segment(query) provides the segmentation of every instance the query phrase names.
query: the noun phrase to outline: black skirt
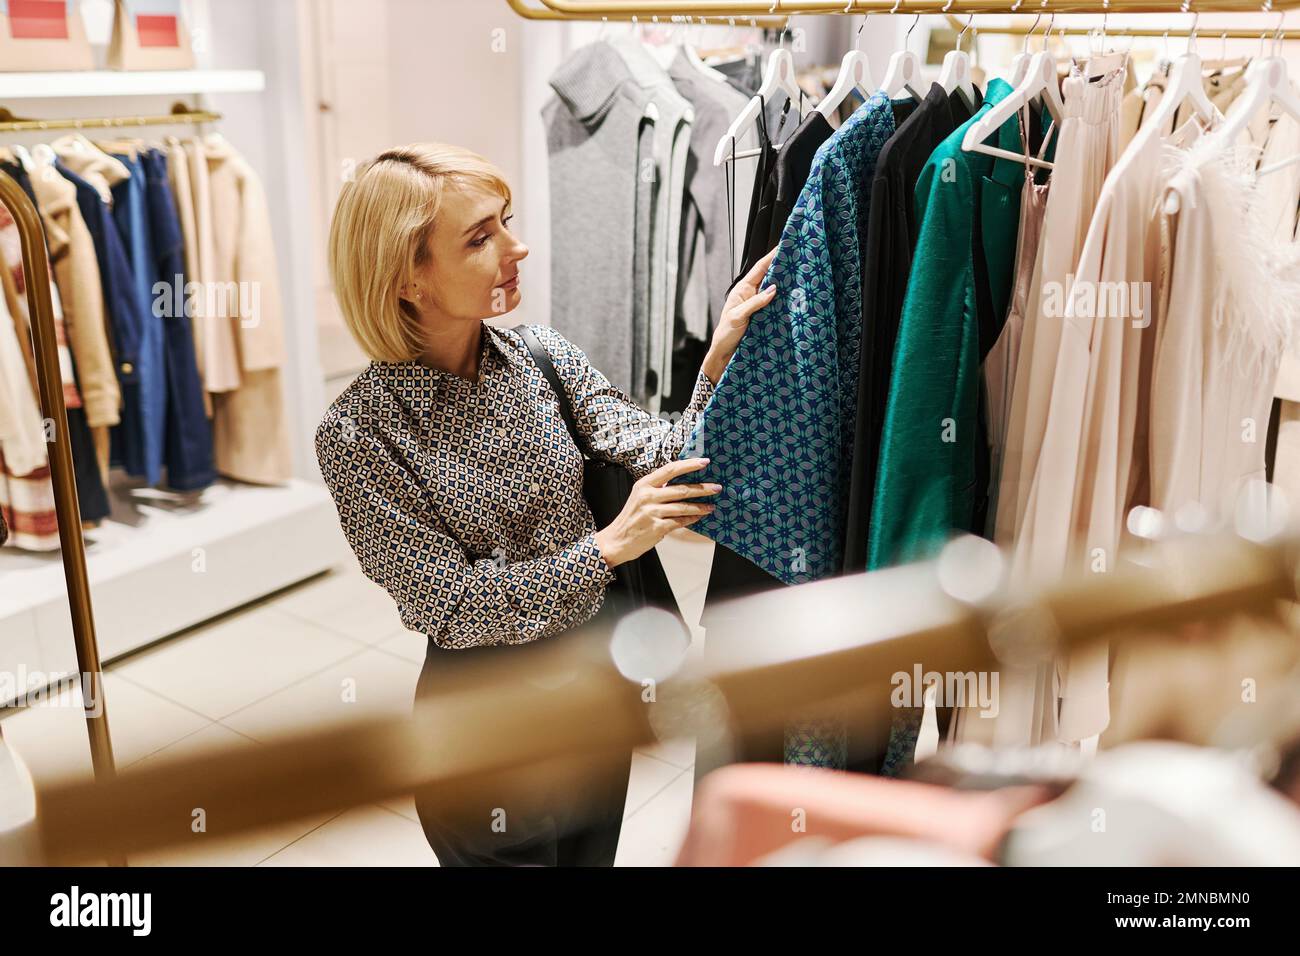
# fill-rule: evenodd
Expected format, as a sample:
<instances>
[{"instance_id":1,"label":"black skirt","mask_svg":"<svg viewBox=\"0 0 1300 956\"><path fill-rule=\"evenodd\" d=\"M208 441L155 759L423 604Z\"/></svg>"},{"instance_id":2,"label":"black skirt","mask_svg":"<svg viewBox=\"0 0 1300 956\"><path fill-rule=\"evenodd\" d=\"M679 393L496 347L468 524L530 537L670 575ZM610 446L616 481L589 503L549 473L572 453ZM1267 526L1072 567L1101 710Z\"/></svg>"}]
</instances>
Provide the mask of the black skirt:
<instances>
[{"instance_id":1,"label":"black skirt","mask_svg":"<svg viewBox=\"0 0 1300 956\"><path fill-rule=\"evenodd\" d=\"M581 792L545 781L524 771L505 776L471 795L461 794L453 809L434 787L415 793L416 810L428 841L441 866L613 866L621 827L632 755L630 750L583 760ZM562 679L542 685L530 682L528 667L509 667L508 673L483 675L496 661L517 665L531 657L541 664L560 642L585 654L603 654L619 612L615 601L608 599L591 621L552 637L520 645L500 645L462 650L446 650L430 642L415 696L416 705L491 680L502 708L519 707L519 691L535 692L541 685L547 695L566 692ZM456 728L431 726L430 733L456 733Z\"/></svg>"}]
</instances>

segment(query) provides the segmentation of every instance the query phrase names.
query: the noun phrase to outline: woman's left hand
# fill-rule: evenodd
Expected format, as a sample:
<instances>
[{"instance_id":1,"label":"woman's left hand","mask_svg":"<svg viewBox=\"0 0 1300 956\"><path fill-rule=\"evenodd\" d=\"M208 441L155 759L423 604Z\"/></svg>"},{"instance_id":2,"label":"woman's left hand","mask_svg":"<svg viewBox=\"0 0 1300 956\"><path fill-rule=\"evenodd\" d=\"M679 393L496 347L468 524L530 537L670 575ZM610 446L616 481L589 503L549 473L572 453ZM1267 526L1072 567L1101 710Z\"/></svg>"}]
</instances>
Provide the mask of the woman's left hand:
<instances>
[{"instance_id":1,"label":"woman's left hand","mask_svg":"<svg viewBox=\"0 0 1300 956\"><path fill-rule=\"evenodd\" d=\"M773 300L776 288L774 284L767 287L760 292L758 287L777 252L776 247L753 266L753 267L731 290L722 311L708 352L700 370L716 385L749 325L752 315Z\"/></svg>"}]
</instances>

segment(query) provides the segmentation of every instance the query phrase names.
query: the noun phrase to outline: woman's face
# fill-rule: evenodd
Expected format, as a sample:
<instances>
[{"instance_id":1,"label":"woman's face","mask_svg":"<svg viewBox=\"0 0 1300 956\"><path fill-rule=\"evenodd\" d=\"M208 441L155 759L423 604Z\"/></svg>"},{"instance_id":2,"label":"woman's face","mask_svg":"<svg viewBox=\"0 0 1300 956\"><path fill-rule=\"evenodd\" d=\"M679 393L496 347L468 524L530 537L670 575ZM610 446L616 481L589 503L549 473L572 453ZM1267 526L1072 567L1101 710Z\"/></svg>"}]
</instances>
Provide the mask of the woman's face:
<instances>
[{"instance_id":1,"label":"woman's face","mask_svg":"<svg viewBox=\"0 0 1300 956\"><path fill-rule=\"evenodd\" d=\"M428 240L430 257L415 273L414 289L421 297L413 299L427 325L449 321L476 321L510 312L521 302L519 263L530 251L506 228L511 212L504 197L477 184L447 183L435 225Z\"/></svg>"}]
</instances>

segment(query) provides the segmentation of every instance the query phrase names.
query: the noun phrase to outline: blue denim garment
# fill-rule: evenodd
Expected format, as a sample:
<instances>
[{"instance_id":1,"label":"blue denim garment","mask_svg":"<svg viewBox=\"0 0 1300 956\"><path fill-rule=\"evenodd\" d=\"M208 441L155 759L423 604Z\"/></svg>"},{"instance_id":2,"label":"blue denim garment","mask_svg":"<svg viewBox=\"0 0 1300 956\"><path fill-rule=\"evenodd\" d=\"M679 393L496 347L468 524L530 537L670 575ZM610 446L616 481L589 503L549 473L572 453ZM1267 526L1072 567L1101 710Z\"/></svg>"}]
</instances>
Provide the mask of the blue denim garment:
<instances>
[{"instance_id":1,"label":"blue denim garment","mask_svg":"<svg viewBox=\"0 0 1300 956\"><path fill-rule=\"evenodd\" d=\"M175 303L185 303L184 249L182 233L168 176L166 155L161 150L152 149L140 154L147 181L147 201L154 262L157 269L157 281L166 284L163 324L166 362L167 408L164 448L168 487L182 491L197 490L212 484L216 477L213 461L212 429L206 414L190 319Z\"/></svg>"},{"instance_id":2,"label":"blue denim garment","mask_svg":"<svg viewBox=\"0 0 1300 956\"><path fill-rule=\"evenodd\" d=\"M139 353L136 368L139 378L138 396L140 412L138 433L121 425L114 427L111 460L122 465L130 476L142 478L150 485L160 484L164 452L167 405L167 391L163 320L154 311L153 287L157 271L154 259L147 203L146 176L140 159L124 154L109 154L126 166L131 175L111 187L114 199L113 215L130 263L131 282L140 313Z\"/></svg>"},{"instance_id":3,"label":"blue denim garment","mask_svg":"<svg viewBox=\"0 0 1300 956\"><path fill-rule=\"evenodd\" d=\"M126 399L126 387L137 385L141 330L141 314L133 284L129 261L109 205L105 203L96 189L57 159L54 164L59 173L76 186L78 207L94 243L106 309L109 340L116 360L118 381L123 388L124 402L128 411L136 404Z\"/></svg>"},{"instance_id":4,"label":"blue denim garment","mask_svg":"<svg viewBox=\"0 0 1300 956\"><path fill-rule=\"evenodd\" d=\"M142 449L144 441L144 413L141 401L140 358L143 318L148 314L145 306L139 299L128 257L111 208L95 188L60 162L55 161L56 170L76 186L78 205L94 243L105 303L109 337L116 362L116 371L123 402L119 424L110 428L110 464L121 464L122 448Z\"/></svg>"}]
</instances>

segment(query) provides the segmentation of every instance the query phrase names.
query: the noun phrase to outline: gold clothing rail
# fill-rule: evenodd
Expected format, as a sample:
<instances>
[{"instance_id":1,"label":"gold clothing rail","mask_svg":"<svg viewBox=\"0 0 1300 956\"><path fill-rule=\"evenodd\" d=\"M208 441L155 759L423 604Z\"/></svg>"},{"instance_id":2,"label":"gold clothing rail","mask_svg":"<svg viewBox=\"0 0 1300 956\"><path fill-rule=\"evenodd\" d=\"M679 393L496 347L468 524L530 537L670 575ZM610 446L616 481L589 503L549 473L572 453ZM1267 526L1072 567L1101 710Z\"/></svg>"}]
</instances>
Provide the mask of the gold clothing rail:
<instances>
[{"instance_id":1,"label":"gold clothing rail","mask_svg":"<svg viewBox=\"0 0 1300 956\"><path fill-rule=\"evenodd\" d=\"M918 13L940 14L1074 13L1119 14L1128 13L1275 13L1300 7L1300 0L1198 0L1085 0L1024 0L1020 3L983 0L767 0L602 0L593 3L585 0L541 0L542 8L528 6L524 0L505 0L515 13L525 18L538 20L649 19L656 17L689 17L740 18L775 17L784 19L794 15L809 14L851 15L892 13L914 15Z\"/></svg>"},{"instance_id":2,"label":"gold clothing rail","mask_svg":"<svg viewBox=\"0 0 1300 956\"><path fill-rule=\"evenodd\" d=\"M36 119L16 116L6 108L0 106L0 132L11 131L36 131L70 129L120 128L176 124L194 124L219 121L223 114L207 110L194 110L178 102L169 114L115 116L109 117Z\"/></svg>"}]
</instances>

